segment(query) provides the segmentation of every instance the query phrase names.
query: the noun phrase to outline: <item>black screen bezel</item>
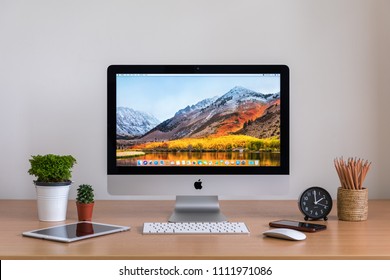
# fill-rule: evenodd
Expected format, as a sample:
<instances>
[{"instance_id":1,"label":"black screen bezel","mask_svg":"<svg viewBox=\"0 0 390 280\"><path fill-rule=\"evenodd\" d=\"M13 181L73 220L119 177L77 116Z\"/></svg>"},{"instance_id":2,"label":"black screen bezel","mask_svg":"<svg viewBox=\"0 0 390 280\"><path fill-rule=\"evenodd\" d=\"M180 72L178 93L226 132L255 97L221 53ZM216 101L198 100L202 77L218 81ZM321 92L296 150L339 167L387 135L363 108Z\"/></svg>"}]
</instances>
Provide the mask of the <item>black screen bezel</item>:
<instances>
[{"instance_id":1,"label":"black screen bezel","mask_svg":"<svg viewBox=\"0 0 390 280\"><path fill-rule=\"evenodd\" d=\"M238 174L242 175L251 174L276 174L285 175L289 174L289 68L285 65L110 65L107 70L107 175L114 175L126 174L137 175L162 174L170 175L185 174ZM204 166L200 167L190 166L150 166L146 167L132 166L116 166L116 75L119 74L161 74L165 73L170 74L230 74L281 74L280 103L281 108L280 113L281 122L280 131L281 136L280 143L281 162L280 166L236 166L232 167L224 166Z\"/></svg>"}]
</instances>

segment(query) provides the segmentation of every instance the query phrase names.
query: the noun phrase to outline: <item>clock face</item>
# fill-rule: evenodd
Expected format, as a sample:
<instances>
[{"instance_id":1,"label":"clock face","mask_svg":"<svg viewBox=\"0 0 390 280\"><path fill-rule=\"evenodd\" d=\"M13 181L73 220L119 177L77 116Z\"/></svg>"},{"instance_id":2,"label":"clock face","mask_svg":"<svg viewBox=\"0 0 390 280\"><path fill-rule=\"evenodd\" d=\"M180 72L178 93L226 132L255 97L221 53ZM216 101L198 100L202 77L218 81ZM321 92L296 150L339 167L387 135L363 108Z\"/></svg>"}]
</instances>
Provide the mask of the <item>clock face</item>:
<instances>
[{"instance_id":1,"label":"clock face","mask_svg":"<svg viewBox=\"0 0 390 280\"><path fill-rule=\"evenodd\" d=\"M309 218L314 219L320 219L324 218L326 221L328 215L332 208L332 199L329 193L325 189L318 187L312 187L304 191L300 198L299 203L299 207L301 211L305 216L305 221Z\"/></svg>"}]
</instances>

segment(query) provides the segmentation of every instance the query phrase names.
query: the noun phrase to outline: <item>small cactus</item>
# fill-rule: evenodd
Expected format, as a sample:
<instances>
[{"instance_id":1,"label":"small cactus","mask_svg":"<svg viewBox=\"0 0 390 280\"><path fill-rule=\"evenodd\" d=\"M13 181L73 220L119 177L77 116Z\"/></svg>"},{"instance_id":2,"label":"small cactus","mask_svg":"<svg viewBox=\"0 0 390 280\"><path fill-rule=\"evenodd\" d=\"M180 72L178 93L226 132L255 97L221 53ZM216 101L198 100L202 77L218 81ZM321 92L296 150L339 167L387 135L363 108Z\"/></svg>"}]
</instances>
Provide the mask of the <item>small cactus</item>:
<instances>
[{"instance_id":1,"label":"small cactus","mask_svg":"<svg viewBox=\"0 0 390 280\"><path fill-rule=\"evenodd\" d=\"M79 186L77 190L77 194L76 201L79 203L86 204L93 203L94 201L94 191L91 185L83 184Z\"/></svg>"}]
</instances>

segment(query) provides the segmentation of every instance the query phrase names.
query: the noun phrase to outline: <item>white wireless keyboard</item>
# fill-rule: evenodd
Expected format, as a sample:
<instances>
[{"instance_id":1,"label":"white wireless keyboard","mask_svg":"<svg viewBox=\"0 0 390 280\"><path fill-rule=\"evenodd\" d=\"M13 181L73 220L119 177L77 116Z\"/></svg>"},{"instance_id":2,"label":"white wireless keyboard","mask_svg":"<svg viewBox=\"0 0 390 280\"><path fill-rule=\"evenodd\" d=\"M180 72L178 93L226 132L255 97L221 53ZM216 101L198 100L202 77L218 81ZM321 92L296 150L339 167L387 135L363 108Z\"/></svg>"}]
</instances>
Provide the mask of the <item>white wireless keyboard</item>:
<instances>
[{"instance_id":1,"label":"white wireless keyboard","mask_svg":"<svg viewBox=\"0 0 390 280\"><path fill-rule=\"evenodd\" d=\"M144 223L143 234L249 234L249 230L243 222L201 222L179 223L170 223L164 222L162 223Z\"/></svg>"}]
</instances>

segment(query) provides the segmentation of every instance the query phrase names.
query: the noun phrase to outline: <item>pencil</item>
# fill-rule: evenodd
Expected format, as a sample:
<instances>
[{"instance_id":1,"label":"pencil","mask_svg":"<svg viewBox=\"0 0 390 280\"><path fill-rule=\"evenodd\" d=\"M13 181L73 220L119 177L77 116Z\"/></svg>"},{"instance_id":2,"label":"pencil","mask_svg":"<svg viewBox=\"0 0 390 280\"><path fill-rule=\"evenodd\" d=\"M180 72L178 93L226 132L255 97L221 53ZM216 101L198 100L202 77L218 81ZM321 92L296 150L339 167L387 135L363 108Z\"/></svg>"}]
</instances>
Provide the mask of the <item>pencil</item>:
<instances>
[{"instance_id":1,"label":"pencil","mask_svg":"<svg viewBox=\"0 0 390 280\"><path fill-rule=\"evenodd\" d=\"M366 160L359 159L350 157L346 161L343 157L334 159L334 165L340 181L341 187L345 189L358 190L363 189L363 184L371 165L371 163Z\"/></svg>"}]
</instances>

